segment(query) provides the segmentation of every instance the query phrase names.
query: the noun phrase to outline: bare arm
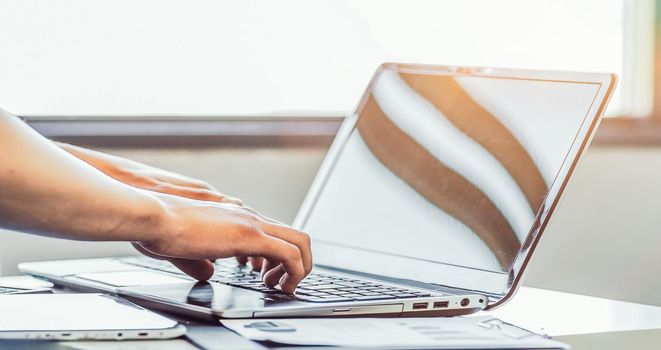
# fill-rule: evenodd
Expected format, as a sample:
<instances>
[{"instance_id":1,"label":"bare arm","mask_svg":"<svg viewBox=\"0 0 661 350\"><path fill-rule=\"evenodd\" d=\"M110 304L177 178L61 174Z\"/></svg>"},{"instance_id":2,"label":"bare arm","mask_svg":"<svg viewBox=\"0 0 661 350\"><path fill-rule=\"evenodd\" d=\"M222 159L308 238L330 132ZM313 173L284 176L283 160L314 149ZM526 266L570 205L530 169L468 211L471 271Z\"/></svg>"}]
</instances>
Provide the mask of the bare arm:
<instances>
[{"instance_id":1,"label":"bare arm","mask_svg":"<svg viewBox=\"0 0 661 350\"><path fill-rule=\"evenodd\" d=\"M194 199L231 203L242 205L242 201L237 198L220 193L217 189L205 182L165 170L156 168L131 160L65 143L54 142L66 151L96 168L114 179L132 186L153 191L176 195Z\"/></svg>"},{"instance_id":2,"label":"bare arm","mask_svg":"<svg viewBox=\"0 0 661 350\"><path fill-rule=\"evenodd\" d=\"M133 187L109 177L89 164L63 150L8 113L0 111L0 226L26 232L56 237L83 240L130 241L149 254L168 259L185 272L199 279L208 279L214 269L208 260L234 256L258 256L267 259L262 271L266 285L280 284L284 292L293 292L297 284L310 271L312 264L309 239L306 235L262 216L248 208L229 203L202 201Z\"/></svg>"},{"instance_id":3,"label":"bare arm","mask_svg":"<svg viewBox=\"0 0 661 350\"><path fill-rule=\"evenodd\" d=\"M27 232L72 239L97 240L140 240L148 239L142 231L159 220L159 203L155 198L104 176L97 170L53 145L19 120L6 113L0 111L0 185L3 189L0 198L0 222L2 226Z\"/></svg>"}]
</instances>

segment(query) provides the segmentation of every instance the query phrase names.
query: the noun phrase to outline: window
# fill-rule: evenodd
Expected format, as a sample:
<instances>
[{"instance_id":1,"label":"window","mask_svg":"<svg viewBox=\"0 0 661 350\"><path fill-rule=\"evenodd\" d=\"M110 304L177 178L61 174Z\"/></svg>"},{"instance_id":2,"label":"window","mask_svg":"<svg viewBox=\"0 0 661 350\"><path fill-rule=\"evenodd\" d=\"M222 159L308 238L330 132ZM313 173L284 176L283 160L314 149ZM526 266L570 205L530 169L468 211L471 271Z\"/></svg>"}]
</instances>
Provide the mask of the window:
<instances>
[{"instance_id":1,"label":"window","mask_svg":"<svg viewBox=\"0 0 661 350\"><path fill-rule=\"evenodd\" d=\"M449 0L374 0L184 1L121 1L103 2L80 0L57 2L45 0L4 0L0 7L0 106L21 115L106 115L341 115L353 109L375 67L383 61L398 61L449 64L614 72L621 76L621 83L608 113L612 115L646 115L651 110L653 1L597 0L501 0Z\"/></svg>"}]
</instances>

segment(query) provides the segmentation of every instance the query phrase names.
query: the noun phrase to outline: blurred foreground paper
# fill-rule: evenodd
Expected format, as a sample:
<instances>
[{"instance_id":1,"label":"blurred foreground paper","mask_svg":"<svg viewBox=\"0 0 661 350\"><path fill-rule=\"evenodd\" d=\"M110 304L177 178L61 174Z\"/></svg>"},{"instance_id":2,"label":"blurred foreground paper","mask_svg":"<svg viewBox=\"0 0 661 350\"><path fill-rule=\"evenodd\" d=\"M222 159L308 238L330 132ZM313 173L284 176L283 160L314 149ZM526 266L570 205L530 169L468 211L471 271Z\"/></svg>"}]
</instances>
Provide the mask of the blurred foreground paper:
<instances>
[{"instance_id":1,"label":"blurred foreground paper","mask_svg":"<svg viewBox=\"0 0 661 350\"><path fill-rule=\"evenodd\" d=\"M20 275L18 276L4 276L0 277L0 287L21 289L25 290L36 289L44 289L53 287L53 283L27 275Z\"/></svg>"},{"instance_id":2,"label":"blurred foreground paper","mask_svg":"<svg viewBox=\"0 0 661 350\"><path fill-rule=\"evenodd\" d=\"M470 349L568 349L568 346L549 338L503 322L491 317L455 317L453 318L367 318L301 319L221 320L224 326L251 340L262 341L270 341L283 344L300 345L399 348Z\"/></svg>"}]
</instances>

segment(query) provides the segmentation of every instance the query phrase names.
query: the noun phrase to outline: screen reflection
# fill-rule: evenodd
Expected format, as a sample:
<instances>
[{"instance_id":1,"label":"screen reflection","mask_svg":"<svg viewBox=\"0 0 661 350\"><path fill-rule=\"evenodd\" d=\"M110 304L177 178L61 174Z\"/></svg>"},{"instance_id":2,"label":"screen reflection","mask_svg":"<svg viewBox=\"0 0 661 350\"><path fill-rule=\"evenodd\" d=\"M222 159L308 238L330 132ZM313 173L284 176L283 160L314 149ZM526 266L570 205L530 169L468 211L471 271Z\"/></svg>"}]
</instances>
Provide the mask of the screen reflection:
<instances>
[{"instance_id":1,"label":"screen reflection","mask_svg":"<svg viewBox=\"0 0 661 350\"><path fill-rule=\"evenodd\" d=\"M599 88L596 84L467 76L463 77L389 71L384 71L375 82L360 111L356 127L348 139L304 227L316 240L376 252L494 271L508 271L519 250L546 195Z\"/></svg>"}]
</instances>

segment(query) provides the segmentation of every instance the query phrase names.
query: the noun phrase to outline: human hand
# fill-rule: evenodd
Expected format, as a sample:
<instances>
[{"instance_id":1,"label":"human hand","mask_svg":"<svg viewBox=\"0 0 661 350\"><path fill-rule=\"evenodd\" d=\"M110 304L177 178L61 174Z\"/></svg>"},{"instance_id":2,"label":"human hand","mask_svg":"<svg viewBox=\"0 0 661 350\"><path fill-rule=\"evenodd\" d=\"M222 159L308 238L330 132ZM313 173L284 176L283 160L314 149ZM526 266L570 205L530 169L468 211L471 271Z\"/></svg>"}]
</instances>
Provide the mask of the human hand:
<instances>
[{"instance_id":1,"label":"human hand","mask_svg":"<svg viewBox=\"0 0 661 350\"><path fill-rule=\"evenodd\" d=\"M230 203L242 205L242 200L221 193L212 186L203 181L165 170L146 165L135 161L112 155L67 144L58 143L59 146L68 152L91 165L107 175L123 183L142 189L200 200Z\"/></svg>"},{"instance_id":2,"label":"human hand","mask_svg":"<svg viewBox=\"0 0 661 350\"><path fill-rule=\"evenodd\" d=\"M309 237L305 234L261 215L249 208L233 204L194 200L166 194L152 193L163 204L162 217L153 227L153 238L138 242L134 242L134 246L142 253L154 258L168 260L184 272L199 280L207 280L213 275L213 264L209 261L221 258L249 256L261 262L262 278L265 285L269 287L279 285L284 293L293 293L297 285L312 270L312 257Z\"/></svg>"},{"instance_id":3,"label":"human hand","mask_svg":"<svg viewBox=\"0 0 661 350\"><path fill-rule=\"evenodd\" d=\"M132 160L72 145L61 143L55 143L68 152L91 165L107 175L123 183L142 189L194 199L244 205L240 199L223 194L205 182L179 174L146 165ZM239 263L244 265L250 262L254 271L261 271L264 266L264 259L259 256L252 257L242 256L235 257ZM140 252L147 253L135 245L134 245Z\"/></svg>"}]
</instances>

